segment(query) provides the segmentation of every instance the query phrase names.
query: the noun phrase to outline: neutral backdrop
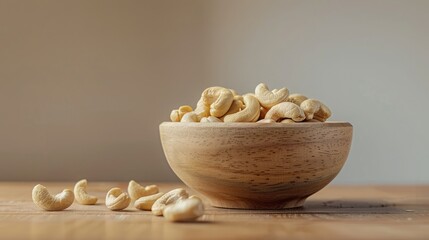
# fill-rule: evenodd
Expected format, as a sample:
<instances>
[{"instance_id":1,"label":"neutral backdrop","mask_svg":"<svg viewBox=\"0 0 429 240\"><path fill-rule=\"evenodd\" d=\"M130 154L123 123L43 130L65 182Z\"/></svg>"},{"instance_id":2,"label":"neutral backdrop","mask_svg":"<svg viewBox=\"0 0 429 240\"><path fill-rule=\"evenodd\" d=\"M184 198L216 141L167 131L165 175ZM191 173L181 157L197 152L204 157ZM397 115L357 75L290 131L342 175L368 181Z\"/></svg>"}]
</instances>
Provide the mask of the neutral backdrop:
<instances>
[{"instance_id":1,"label":"neutral backdrop","mask_svg":"<svg viewBox=\"0 0 429 240\"><path fill-rule=\"evenodd\" d=\"M170 110L181 104L195 104L205 87L217 85L233 88L242 93L252 92L258 83L264 82L273 88L288 87L291 92L299 92L324 101L334 112L332 120L350 121L354 126L353 144L349 159L335 182L343 184L429 183L429 110L429 1L313 1L225 0L81 1L29 1L0 0L0 180L76 180L82 178L93 180L117 180L166 181L177 180L167 164L161 148L158 132L158 124L169 119Z\"/></svg>"}]
</instances>

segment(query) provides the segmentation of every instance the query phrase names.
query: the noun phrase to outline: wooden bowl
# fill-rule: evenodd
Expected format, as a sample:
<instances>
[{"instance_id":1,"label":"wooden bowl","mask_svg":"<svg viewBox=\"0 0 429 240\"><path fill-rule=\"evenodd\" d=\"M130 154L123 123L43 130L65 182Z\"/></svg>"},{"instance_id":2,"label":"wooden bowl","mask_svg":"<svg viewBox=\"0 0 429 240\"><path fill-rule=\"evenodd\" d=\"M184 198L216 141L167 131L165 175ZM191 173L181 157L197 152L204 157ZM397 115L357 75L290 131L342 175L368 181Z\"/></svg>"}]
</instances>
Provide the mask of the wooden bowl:
<instances>
[{"instance_id":1,"label":"wooden bowl","mask_svg":"<svg viewBox=\"0 0 429 240\"><path fill-rule=\"evenodd\" d=\"M291 124L274 123L268 124L246 123L183 123L165 122L160 125L160 135L163 149L169 164L178 177L191 188L204 195L208 198L213 206L227 208L254 209L274 209L302 207L306 198L325 187L339 173L347 158L350 149L352 138L352 124L345 122L307 123Z\"/></svg>"}]
</instances>

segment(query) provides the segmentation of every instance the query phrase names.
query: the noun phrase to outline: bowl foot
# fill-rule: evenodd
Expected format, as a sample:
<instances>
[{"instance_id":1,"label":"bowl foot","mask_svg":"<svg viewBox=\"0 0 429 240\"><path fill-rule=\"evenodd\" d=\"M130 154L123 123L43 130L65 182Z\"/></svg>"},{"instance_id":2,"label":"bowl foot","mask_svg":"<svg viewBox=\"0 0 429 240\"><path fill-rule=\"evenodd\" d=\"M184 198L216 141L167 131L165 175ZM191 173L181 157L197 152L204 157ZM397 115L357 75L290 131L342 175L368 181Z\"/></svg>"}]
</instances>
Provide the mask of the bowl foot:
<instances>
[{"instance_id":1,"label":"bowl foot","mask_svg":"<svg viewBox=\"0 0 429 240\"><path fill-rule=\"evenodd\" d=\"M259 210L267 210L286 209L303 207L305 201L307 197L303 198L298 198L281 200L273 202L266 202L246 200L221 200L215 199L217 200L211 199L210 202L213 207L221 208L236 209Z\"/></svg>"}]
</instances>

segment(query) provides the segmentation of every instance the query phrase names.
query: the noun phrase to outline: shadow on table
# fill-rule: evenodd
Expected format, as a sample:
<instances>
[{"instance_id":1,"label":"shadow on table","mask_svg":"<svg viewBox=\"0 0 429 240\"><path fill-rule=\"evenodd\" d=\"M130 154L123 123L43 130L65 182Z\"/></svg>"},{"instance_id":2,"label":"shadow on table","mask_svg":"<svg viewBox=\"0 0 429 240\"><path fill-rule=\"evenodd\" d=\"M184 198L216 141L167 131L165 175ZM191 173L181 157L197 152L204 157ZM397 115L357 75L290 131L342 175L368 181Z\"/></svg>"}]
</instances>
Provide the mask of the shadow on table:
<instances>
[{"instance_id":1,"label":"shadow on table","mask_svg":"<svg viewBox=\"0 0 429 240\"><path fill-rule=\"evenodd\" d=\"M250 210L228 209L224 209L225 213L232 214L241 214L239 213L247 214L250 212L253 214L322 214L394 214L403 213L408 211L394 204L382 201L366 200L332 200L328 201L314 200L309 200L305 202L304 207L295 208L278 210ZM221 209L220 207L215 209ZM216 210L217 213L220 210Z\"/></svg>"},{"instance_id":2,"label":"shadow on table","mask_svg":"<svg viewBox=\"0 0 429 240\"><path fill-rule=\"evenodd\" d=\"M310 200L305 203L304 207L295 209L282 210L286 212L290 211L292 212L307 213L318 213L341 214L350 214L354 213L359 214L389 214L405 212L403 211L405 210L397 208L395 204L389 203L384 201L364 200L334 200L326 201L314 200Z\"/></svg>"}]
</instances>

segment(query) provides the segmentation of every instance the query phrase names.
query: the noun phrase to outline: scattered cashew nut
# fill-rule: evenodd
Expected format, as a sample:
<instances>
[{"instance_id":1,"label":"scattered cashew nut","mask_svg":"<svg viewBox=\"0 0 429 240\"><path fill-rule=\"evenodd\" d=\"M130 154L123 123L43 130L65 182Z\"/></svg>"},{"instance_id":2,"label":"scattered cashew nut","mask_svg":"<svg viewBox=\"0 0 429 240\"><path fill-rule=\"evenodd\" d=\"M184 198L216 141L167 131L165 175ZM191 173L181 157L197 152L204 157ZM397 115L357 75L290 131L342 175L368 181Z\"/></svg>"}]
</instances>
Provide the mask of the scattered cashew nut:
<instances>
[{"instance_id":1,"label":"scattered cashew nut","mask_svg":"<svg viewBox=\"0 0 429 240\"><path fill-rule=\"evenodd\" d=\"M159 191L158 187L155 185L151 185L144 187L137 183L136 181L132 180L131 180L128 185L128 193L132 200L135 200L140 198L146 196L152 195L158 193Z\"/></svg>"},{"instance_id":2,"label":"scattered cashew nut","mask_svg":"<svg viewBox=\"0 0 429 240\"><path fill-rule=\"evenodd\" d=\"M84 179L77 182L74 187L74 193L76 201L80 204L85 205L95 205L98 199L96 196L89 195L86 190L88 184L86 179Z\"/></svg>"},{"instance_id":3,"label":"scattered cashew nut","mask_svg":"<svg viewBox=\"0 0 429 240\"><path fill-rule=\"evenodd\" d=\"M243 96L244 103L245 105L244 109L236 113L228 115L224 117L224 122L255 122L258 120L260 113L260 106L259 102L257 98L249 94L247 94Z\"/></svg>"},{"instance_id":4,"label":"scattered cashew nut","mask_svg":"<svg viewBox=\"0 0 429 240\"><path fill-rule=\"evenodd\" d=\"M179 188L171 191L165 194L154 202L151 209L153 214L158 216L162 216L163 215L163 211L167 205L173 204L179 200L188 198L188 194L185 189L181 188Z\"/></svg>"},{"instance_id":5,"label":"scattered cashew nut","mask_svg":"<svg viewBox=\"0 0 429 240\"><path fill-rule=\"evenodd\" d=\"M165 194L161 192L151 195L142 197L138 199L134 202L134 206L135 208L140 210L151 211L153 205L156 201L157 200Z\"/></svg>"},{"instance_id":6,"label":"scattered cashew nut","mask_svg":"<svg viewBox=\"0 0 429 240\"><path fill-rule=\"evenodd\" d=\"M265 117L265 119L272 119L275 121L277 121L281 119L289 118L297 122L303 121L305 119L305 115L303 110L297 105L293 103L289 102L282 102L272 107L267 113Z\"/></svg>"},{"instance_id":7,"label":"scattered cashew nut","mask_svg":"<svg viewBox=\"0 0 429 240\"><path fill-rule=\"evenodd\" d=\"M202 202L199 198L190 198L178 201L174 204L166 206L163 212L164 217L168 220L171 221L175 222L186 221L191 221L195 220L204 214L204 206Z\"/></svg>"},{"instance_id":8,"label":"scattered cashew nut","mask_svg":"<svg viewBox=\"0 0 429 240\"><path fill-rule=\"evenodd\" d=\"M318 100L314 99L308 99L304 101L303 101L300 106L303 110L306 116L307 121L308 120L315 119L323 122L331 116L331 112L329 108Z\"/></svg>"},{"instance_id":9,"label":"scattered cashew nut","mask_svg":"<svg viewBox=\"0 0 429 240\"><path fill-rule=\"evenodd\" d=\"M117 211L122 210L128 207L131 201L131 200L127 193L123 192L120 188L113 188L107 193L105 203L107 207L108 208L113 211Z\"/></svg>"},{"instance_id":10,"label":"scattered cashew nut","mask_svg":"<svg viewBox=\"0 0 429 240\"><path fill-rule=\"evenodd\" d=\"M210 106L210 115L213 116L218 117L222 117L229 109L233 101L234 97L233 93L228 89L227 88L219 87L210 87L203 91L201 98L206 106Z\"/></svg>"},{"instance_id":11,"label":"scattered cashew nut","mask_svg":"<svg viewBox=\"0 0 429 240\"><path fill-rule=\"evenodd\" d=\"M60 193L54 196L51 195L47 189L47 188L42 185L38 184L33 188L32 193L32 199L35 204L40 208L49 211L58 211L63 210L71 206L74 200L74 195L72 191L68 189L65 189Z\"/></svg>"},{"instance_id":12,"label":"scattered cashew nut","mask_svg":"<svg viewBox=\"0 0 429 240\"><path fill-rule=\"evenodd\" d=\"M287 99L289 92L287 88L282 88L278 90L276 89L272 91L269 91L268 87L264 83L260 83L255 89L255 94L257 97L259 101L262 106L269 109L274 106L280 103L285 101Z\"/></svg>"}]
</instances>

